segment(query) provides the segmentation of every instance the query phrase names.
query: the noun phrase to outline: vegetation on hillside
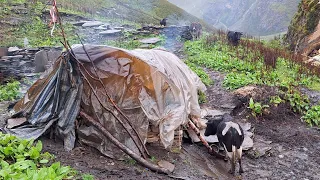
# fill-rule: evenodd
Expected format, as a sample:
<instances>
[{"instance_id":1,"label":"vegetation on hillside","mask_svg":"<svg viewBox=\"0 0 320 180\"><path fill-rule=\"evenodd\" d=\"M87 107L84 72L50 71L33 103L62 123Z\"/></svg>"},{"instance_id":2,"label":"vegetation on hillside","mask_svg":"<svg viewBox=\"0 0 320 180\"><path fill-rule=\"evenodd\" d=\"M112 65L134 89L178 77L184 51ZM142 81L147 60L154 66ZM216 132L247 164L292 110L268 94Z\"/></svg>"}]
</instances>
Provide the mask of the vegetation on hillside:
<instances>
[{"instance_id":1,"label":"vegetation on hillside","mask_svg":"<svg viewBox=\"0 0 320 180\"><path fill-rule=\"evenodd\" d=\"M287 90L283 92L282 98L278 99L273 99L273 102L284 103L288 103L294 112L311 116L317 116L318 114L313 112L316 108L310 112L309 101L306 96L295 90L300 86L304 86L314 90L320 91L320 86L319 69L305 65L298 56L293 55L282 48L279 44L274 42L270 43L263 42L247 39L243 39L237 48L228 44L225 33L221 33L205 36L200 41L189 41L185 43L185 51L188 55L187 63L189 63L225 73L225 78L222 85L227 89L234 90L249 85L265 85L279 87ZM263 110L268 107L260 102L256 102L252 100L249 106L255 116L261 114ZM305 121L311 125L318 125L318 119L308 118L304 116L303 119L309 119Z\"/></svg>"},{"instance_id":2,"label":"vegetation on hillside","mask_svg":"<svg viewBox=\"0 0 320 180\"><path fill-rule=\"evenodd\" d=\"M319 0L302 0L299 5L298 10L294 16L288 28L288 32L285 37L285 41L290 45L290 50L295 50L297 44L301 43L300 41L305 37L312 33L313 33L319 22L320 18L320 5L318 4Z\"/></svg>"},{"instance_id":3,"label":"vegetation on hillside","mask_svg":"<svg viewBox=\"0 0 320 180\"><path fill-rule=\"evenodd\" d=\"M62 46L61 42L62 40L61 33L58 24L56 27L52 37L50 33L52 26L49 26L49 17L44 15L47 5L39 1L32 2L25 0L15 0L11 1L3 0L0 3L0 15L1 19L3 19L0 23L1 26L0 33L6 34L2 36L0 34L0 42L1 46L17 46L22 47L26 46L30 47L53 46ZM70 43L74 43L78 41L74 32L74 27L68 23L64 23L64 29ZM19 9L23 9L23 14L20 11ZM28 43L24 42L26 37ZM14 23L16 19L18 22Z\"/></svg>"}]
</instances>

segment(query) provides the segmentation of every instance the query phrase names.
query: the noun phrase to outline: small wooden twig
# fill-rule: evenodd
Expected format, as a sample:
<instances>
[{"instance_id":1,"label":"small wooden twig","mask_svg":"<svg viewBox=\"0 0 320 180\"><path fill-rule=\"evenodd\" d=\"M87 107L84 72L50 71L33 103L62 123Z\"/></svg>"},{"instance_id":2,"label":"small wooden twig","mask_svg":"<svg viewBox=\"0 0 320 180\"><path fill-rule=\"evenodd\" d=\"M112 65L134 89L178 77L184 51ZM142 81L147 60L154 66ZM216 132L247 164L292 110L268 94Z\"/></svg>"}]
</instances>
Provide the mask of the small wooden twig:
<instances>
[{"instance_id":1,"label":"small wooden twig","mask_svg":"<svg viewBox=\"0 0 320 180\"><path fill-rule=\"evenodd\" d=\"M205 147L208 149L209 153L219 158L223 159L226 157L222 155L212 149L212 148L200 133L200 131L199 130L191 120L190 119L188 123L192 130L194 130L194 131Z\"/></svg>"},{"instance_id":2,"label":"small wooden twig","mask_svg":"<svg viewBox=\"0 0 320 180\"><path fill-rule=\"evenodd\" d=\"M81 110L79 114L80 114L81 117L90 122L94 126L98 129L115 145L132 158L138 162L142 165L151 170L155 172L167 174L171 173L170 172L168 169L162 168L154 164L153 164L146 160L142 158L120 142L110 133L98 122Z\"/></svg>"}]
</instances>

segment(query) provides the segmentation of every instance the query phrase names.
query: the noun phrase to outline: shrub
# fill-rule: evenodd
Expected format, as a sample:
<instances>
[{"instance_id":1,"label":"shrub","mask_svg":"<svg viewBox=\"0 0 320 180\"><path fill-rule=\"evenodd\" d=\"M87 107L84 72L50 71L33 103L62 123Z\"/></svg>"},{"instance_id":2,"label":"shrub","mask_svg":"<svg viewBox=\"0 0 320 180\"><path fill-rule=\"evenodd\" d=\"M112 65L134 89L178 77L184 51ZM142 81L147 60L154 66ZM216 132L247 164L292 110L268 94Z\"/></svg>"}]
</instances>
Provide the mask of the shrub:
<instances>
[{"instance_id":1,"label":"shrub","mask_svg":"<svg viewBox=\"0 0 320 180\"><path fill-rule=\"evenodd\" d=\"M48 153L41 153L42 149L42 144L40 140L36 143L32 140L23 140L16 137L12 135L6 134L2 134L0 131L0 167L1 165L0 174L0 179L33 179L37 180L48 179L70 179L75 177L76 173L73 169L68 166L61 166L60 162L56 162L50 165L50 161L54 160L54 156Z\"/></svg>"},{"instance_id":2,"label":"shrub","mask_svg":"<svg viewBox=\"0 0 320 180\"><path fill-rule=\"evenodd\" d=\"M305 122L309 124L310 126L315 125L319 127L320 127L320 105L316 105L318 106L314 106L308 110L302 118Z\"/></svg>"},{"instance_id":3,"label":"shrub","mask_svg":"<svg viewBox=\"0 0 320 180\"><path fill-rule=\"evenodd\" d=\"M17 81L12 81L10 82L5 85L0 85L0 101L5 101L9 100L11 101L17 98L19 93L19 87L20 83Z\"/></svg>"}]
</instances>

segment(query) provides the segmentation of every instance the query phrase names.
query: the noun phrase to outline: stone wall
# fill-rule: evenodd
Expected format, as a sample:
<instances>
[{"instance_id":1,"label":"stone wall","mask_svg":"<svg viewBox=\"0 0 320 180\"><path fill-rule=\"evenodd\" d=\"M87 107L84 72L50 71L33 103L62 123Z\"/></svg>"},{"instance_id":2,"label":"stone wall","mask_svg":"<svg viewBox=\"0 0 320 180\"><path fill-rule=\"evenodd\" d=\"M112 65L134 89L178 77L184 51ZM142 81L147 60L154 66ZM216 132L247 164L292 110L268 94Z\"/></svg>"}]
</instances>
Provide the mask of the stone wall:
<instances>
[{"instance_id":1,"label":"stone wall","mask_svg":"<svg viewBox=\"0 0 320 180\"><path fill-rule=\"evenodd\" d=\"M43 72L38 70L41 66L45 66L52 63L53 60L61 53L62 49L61 47L54 48L50 47L30 48L24 49L20 49L15 47L4 50L0 57L0 82L5 78L7 79L13 77L18 79L26 76L31 73ZM39 56L37 61L35 56Z\"/></svg>"}]
</instances>

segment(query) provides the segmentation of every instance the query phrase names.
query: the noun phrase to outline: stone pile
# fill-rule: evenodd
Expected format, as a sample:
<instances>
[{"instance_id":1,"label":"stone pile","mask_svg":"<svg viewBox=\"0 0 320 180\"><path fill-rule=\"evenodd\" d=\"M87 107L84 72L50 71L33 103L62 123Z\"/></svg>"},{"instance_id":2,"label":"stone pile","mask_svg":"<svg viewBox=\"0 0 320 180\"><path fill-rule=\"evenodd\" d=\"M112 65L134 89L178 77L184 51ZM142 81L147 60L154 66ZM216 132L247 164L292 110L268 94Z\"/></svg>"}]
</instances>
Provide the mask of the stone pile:
<instances>
[{"instance_id":1,"label":"stone pile","mask_svg":"<svg viewBox=\"0 0 320 180\"><path fill-rule=\"evenodd\" d=\"M191 40L192 38L192 36L189 29L189 26L169 26L165 27L157 26L145 26L131 33L138 35L158 34L162 34L166 36L168 38L180 38L186 40Z\"/></svg>"},{"instance_id":2,"label":"stone pile","mask_svg":"<svg viewBox=\"0 0 320 180\"><path fill-rule=\"evenodd\" d=\"M24 49L20 49L16 47L10 48L8 48L6 54L2 54L0 58L0 71L3 77L9 78L10 77L17 78L21 78L27 76L27 74L34 73L42 72L46 69L39 69L40 66L45 66L52 63L49 62L58 57L56 56L61 54L62 48L60 47L54 48L50 47L30 48ZM37 52L38 53L42 54L42 58L40 55L37 61L35 61ZM51 58L50 60L45 59L52 54L54 54ZM41 52L48 52L49 53L41 53Z\"/></svg>"}]
</instances>

